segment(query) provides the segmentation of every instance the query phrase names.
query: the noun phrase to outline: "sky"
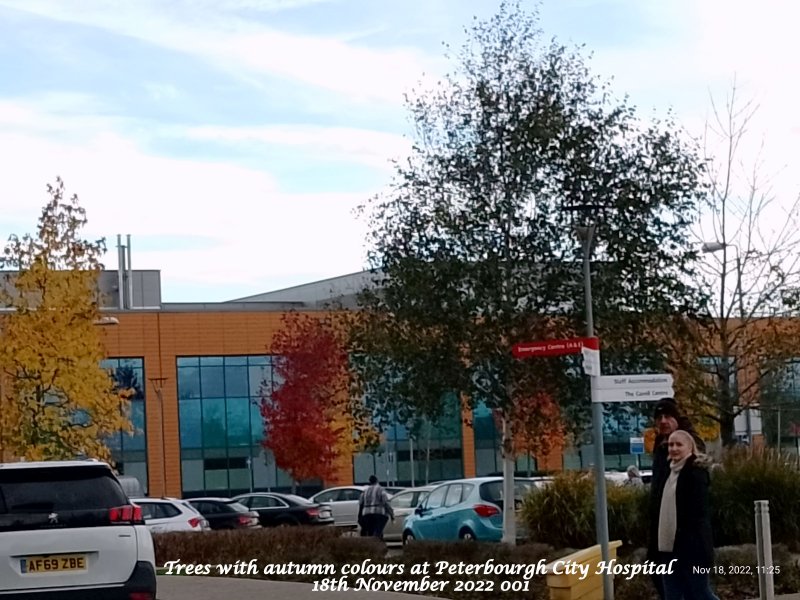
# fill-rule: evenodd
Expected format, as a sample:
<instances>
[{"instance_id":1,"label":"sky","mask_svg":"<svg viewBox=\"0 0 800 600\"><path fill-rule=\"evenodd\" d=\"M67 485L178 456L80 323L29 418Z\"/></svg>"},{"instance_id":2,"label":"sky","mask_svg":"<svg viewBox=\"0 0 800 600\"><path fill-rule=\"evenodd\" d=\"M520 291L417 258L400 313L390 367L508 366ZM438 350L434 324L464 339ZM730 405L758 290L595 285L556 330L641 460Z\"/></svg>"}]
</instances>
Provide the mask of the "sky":
<instances>
[{"instance_id":1,"label":"sky","mask_svg":"<svg viewBox=\"0 0 800 600\"><path fill-rule=\"evenodd\" d=\"M106 268L116 269L116 234L130 234L133 269L160 269L164 302L209 302L227 300L359 271L366 267L365 225L353 209L389 185L392 159L407 155L412 138L403 95L416 86L430 84L457 66L445 57L442 42L458 47L472 18L494 15L500 0L0 0L0 238L33 231L46 198L46 185L61 176L69 194L76 193L88 215L87 238L107 238ZM545 34L567 44L584 44L593 74L612 79L616 95L628 95L643 117L664 116L670 109L691 135L700 135L710 114L711 98L723 105L735 76L741 97L759 105L742 158L759 159L772 180L779 206L800 192L800 114L797 110L800 39L795 30L800 7L787 0L541 0L541 26Z\"/></svg>"}]
</instances>

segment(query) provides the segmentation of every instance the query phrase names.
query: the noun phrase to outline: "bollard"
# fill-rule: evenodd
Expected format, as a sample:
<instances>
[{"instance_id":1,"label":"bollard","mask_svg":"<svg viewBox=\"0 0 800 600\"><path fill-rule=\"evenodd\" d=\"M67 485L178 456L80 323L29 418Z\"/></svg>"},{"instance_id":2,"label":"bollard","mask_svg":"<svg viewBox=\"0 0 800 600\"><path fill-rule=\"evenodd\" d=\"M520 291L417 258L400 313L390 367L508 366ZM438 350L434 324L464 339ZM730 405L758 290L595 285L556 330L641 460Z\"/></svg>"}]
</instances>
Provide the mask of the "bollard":
<instances>
[{"instance_id":1,"label":"bollard","mask_svg":"<svg viewBox=\"0 0 800 600\"><path fill-rule=\"evenodd\" d=\"M771 534L769 510L769 502L765 500L755 501L756 548L758 564L759 600L775 600L774 592L773 569Z\"/></svg>"}]
</instances>

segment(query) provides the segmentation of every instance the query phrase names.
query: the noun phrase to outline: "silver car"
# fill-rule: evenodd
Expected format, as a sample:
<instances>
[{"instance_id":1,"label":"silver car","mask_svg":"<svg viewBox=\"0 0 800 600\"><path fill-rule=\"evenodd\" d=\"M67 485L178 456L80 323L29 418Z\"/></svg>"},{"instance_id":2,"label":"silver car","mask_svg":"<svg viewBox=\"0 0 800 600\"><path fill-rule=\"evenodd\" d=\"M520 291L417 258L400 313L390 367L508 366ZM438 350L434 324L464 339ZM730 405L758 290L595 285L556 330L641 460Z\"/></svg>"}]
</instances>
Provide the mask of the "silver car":
<instances>
[{"instance_id":1,"label":"silver car","mask_svg":"<svg viewBox=\"0 0 800 600\"><path fill-rule=\"evenodd\" d=\"M430 491L436 487L435 485L419 487L411 488L407 488L394 495L390 501L395 517L393 522L389 521L386 526L384 532L384 539L387 543L392 542L402 543L403 526L405 518L414 511L417 506L425 499Z\"/></svg>"},{"instance_id":2,"label":"silver car","mask_svg":"<svg viewBox=\"0 0 800 600\"><path fill-rule=\"evenodd\" d=\"M356 527L358 520L359 500L366 486L344 486L329 488L320 492L309 498L312 502L319 504L327 504L331 509L332 515L334 519L334 524L339 527Z\"/></svg>"}]
</instances>

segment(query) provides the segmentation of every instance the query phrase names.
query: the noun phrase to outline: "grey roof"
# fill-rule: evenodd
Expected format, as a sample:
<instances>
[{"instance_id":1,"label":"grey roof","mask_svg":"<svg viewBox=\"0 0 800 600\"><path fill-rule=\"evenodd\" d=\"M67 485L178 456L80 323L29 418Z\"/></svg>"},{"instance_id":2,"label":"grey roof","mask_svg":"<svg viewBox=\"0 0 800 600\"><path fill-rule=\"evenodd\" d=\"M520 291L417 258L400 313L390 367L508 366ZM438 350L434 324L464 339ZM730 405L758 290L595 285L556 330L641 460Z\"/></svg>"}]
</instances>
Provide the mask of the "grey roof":
<instances>
[{"instance_id":1,"label":"grey roof","mask_svg":"<svg viewBox=\"0 0 800 600\"><path fill-rule=\"evenodd\" d=\"M378 271L365 270L355 273L326 279L228 301L230 303L298 303L303 307L319 309L334 305L350 308L355 308L357 294L365 288L375 288L380 275Z\"/></svg>"}]
</instances>

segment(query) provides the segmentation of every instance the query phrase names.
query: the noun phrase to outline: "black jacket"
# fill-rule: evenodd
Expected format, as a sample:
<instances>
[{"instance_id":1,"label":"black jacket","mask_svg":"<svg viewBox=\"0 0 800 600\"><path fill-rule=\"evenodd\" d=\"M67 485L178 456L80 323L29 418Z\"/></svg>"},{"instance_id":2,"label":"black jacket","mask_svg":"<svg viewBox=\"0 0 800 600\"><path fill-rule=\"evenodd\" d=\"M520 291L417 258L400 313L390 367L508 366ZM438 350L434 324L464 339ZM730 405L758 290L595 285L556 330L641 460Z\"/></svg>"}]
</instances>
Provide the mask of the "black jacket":
<instances>
[{"instance_id":1,"label":"black jacket","mask_svg":"<svg viewBox=\"0 0 800 600\"><path fill-rule=\"evenodd\" d=\"M696 457L691 456L679 473L676 490L676 513L677 525L673 553L682 567L710 567L714 565L713 546L709 502L709 492L710 478L708 470L702 466L696 464ZM670 470L667 465L667 477L663 477L658 483L653 479L651 491L650 543L648 549L648 558L655 559L658 551L658 525L661 502L665 484Z\"/></svg>"}]
</instances>

